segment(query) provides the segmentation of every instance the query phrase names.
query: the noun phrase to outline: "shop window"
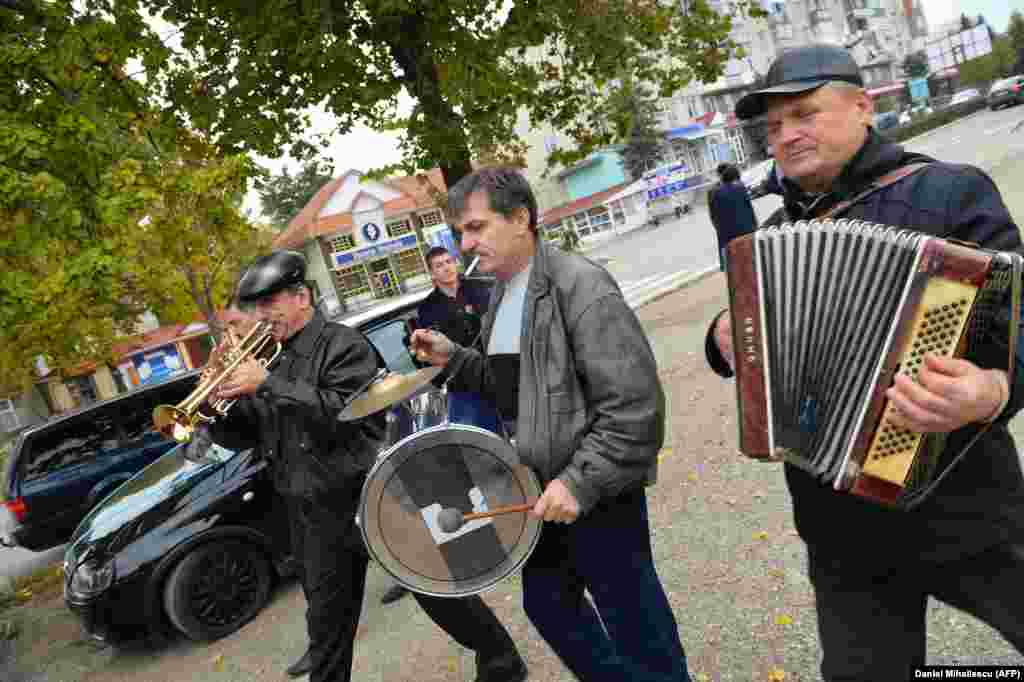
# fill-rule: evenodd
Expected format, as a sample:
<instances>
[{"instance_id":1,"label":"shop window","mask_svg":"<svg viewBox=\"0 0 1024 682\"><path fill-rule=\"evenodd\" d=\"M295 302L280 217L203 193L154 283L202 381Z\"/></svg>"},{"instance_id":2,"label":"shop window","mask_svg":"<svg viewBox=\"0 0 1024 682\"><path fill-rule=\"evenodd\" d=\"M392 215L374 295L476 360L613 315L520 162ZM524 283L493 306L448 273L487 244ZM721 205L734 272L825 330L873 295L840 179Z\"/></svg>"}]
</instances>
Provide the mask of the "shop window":
<instances>
[{"instance_id":1,"label":"shop window","mask_svg":"<svg viewBox=\"0 0 1024 682\"><path fill-rule=\"evenodd\" d=\"M340 268L334 271L335 280L339 294L343 298L352 298L371 293L368 277L365 266L361 264L357 264L346 268Z\"/></svg>"},{"instance_id":2,"label":"shop window","mask_svg":"<svg viewBox=\"0 0 1024 682\"><path fill-rule=\"evenodd\" d=\"M598 232L605 231L611 228L611 217L607 208L603 206L599 206L588 210L588 216L592 232Z\"/></svg>"},{"instance_id":3,"label":"shop window","mask_svg":"<svg viewBox=\"0 0 1024 682\"><path fill-rule=\"evenodd\" d=\"M396 257L398 268L400 278L404 280L420 276L426 274L426 270L423 258L420 252L419 248L411 248L397 253Z\"/></svg>"},{"instance_id":4,"label":"shop window","mask_svg":"<svg viewBox=\"0 0 1024 682\"><path fill-rule=\"evenodd\" d=\"M328 241L331 251L335 253L341 253L355 248L355 242L354 237L350 234L343 234L330 238Z\"/></svg>"},{"instance_id":5,"label":"shop window","mask_svg":"<svg viewBox=\"0 0 1024 682\"><path fill-rule=\"evenodd\" d=\"M389 237L395 238L412 232L412 226L410 220L404 219L405 220L393 221L386 224L386 230Z\"/></svg>"},{"instance_id":6,"label":"shop window","mask_svg":"<svg viewBox=\"0 0 1024 682\"><path fill-rule=\"evenodd\" d=\"M422 227L426 228L435 226L444 223L442 212L438 210L427 212L419 215Z\"/></svg>"}]
</instances>

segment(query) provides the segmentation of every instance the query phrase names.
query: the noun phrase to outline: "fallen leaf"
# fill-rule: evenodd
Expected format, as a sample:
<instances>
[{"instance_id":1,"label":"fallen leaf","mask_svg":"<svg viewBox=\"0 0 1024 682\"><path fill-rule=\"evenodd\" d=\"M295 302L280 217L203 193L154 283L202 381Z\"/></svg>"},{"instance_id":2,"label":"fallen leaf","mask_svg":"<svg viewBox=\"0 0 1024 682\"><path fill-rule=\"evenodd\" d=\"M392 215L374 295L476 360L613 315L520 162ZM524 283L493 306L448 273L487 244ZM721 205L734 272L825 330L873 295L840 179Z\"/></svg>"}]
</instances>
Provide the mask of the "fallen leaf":
<instances>
[{"instance_id":1,"label":"fallen leaf","mask_svg":"<svg viewBox=\"0 0 1024 682\"><path fill-rule=\"evenodd\" d=\"M761 531L754 533L753 538L757 540L767 540L769 536L766 531Z\"/></svg>"},{"instance_id":2,"label":"fallen leaf","mask_svg":"<svg viewBox=\"0 0 1024 682\"><path fill-rule=\"evenodd\" d=\"M791 617L787 615L783 614L778 614L775 619L775 624L781 626L791 625L793 621Z\"/></svg>"},{"instance_id":3,"label":"fallen leaf","mask_svg":"<svg viewBox=\"0 0 1024 682\"><path fill-rule=\"evenodd\" d=\"M689 481L697 481L698 479L696 473L691 472L688 476Z\"/></svg>"},{"instance_id":4,"label":"fallen leaf","mask_svg":"<svg viewBox=\"0 0 1024 682\"><path fill-rule=\"evenodd\" d=\"M457 659L454 657L450 657L448 665L449 672L456 672L457 668Z\"/></svg>"},{"instance_id":5,"label":"fallen leaf","mask_svg":"<svg viewBox=\"0 0 1024 682\"><path fill-rule=\"evenodd\" d=\"M705 673L699 673L696 677L696 682L710 682L710 677Z\"/></svg>"},{"instance_id":6,"label":"fallen leaf","mask_svg":"<svg viewBox=\"0 0 1024 682\"><path fill-rule=\"evenodd\" d=\"M212 660L214 669L218 672L223 672L224 668L224 659L223 655L218 655Z\"/></svg>"},{"instance_id":7,"label":"fallen leaf","mask_svg":"<svg viewBox=\"0 0 1024 682\"><path fill-rule=\"evenodd\" d=\"M782 682L785 680L786 674L783 670L775 668L769 671L768 676L768 682Z\"/></svg>"}]
</instances>

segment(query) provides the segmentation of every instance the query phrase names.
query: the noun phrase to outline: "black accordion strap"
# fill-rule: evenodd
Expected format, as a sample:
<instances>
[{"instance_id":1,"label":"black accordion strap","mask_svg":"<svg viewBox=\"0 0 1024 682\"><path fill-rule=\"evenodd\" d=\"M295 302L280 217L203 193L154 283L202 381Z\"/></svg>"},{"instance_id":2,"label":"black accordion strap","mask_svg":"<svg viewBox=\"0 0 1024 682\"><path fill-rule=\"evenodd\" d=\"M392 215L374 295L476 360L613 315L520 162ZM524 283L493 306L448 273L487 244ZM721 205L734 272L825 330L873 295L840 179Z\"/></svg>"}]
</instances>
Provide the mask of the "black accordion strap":
<instances>
[{"instance_id":1,"label":"black accordion strap","mask_svg":"<svg viewBox=\"0 0 1024 682\"><path fill-rule=\"evenodd\" d=\"M1008 355L1006 371L1008 380L1008 391L1013 391L1020 320L1020 309L1022 294L1022 273L1024 273L1023 258L1014 254L1011 264L1011 307L1008 338ZM984 424L957 454L939 476L926 487L916 492L904 502L904 509L911 509L915 507L930 495L974 445L991 427L993 422L989 422Z\"/></svg>"},{"instance_id":2,"label":"black accordion strap","mask_svg":"<svg viewBox=\"0 0 1024 682\"><path fill-rule=\"evenodd\" d=\"M824 219L838 214L877 191L904 179L929 165L929 162L917 162L901 167L881 176L865 189L851 198L837 204L817 218Z\"/></svg>"}]
</instances>

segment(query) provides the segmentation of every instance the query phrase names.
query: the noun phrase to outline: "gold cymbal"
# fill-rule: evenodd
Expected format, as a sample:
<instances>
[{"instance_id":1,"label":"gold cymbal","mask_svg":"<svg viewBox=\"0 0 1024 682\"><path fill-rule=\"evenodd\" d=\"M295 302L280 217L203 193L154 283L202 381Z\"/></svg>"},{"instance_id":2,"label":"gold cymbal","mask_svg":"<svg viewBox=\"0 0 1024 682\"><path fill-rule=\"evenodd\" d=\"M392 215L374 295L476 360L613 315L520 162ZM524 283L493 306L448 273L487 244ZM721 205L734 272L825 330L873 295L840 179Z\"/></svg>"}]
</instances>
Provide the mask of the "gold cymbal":
<instances>
[{"instance_id":1,"label":"gold cymbal","mask_svg":"<svg viewBox=\"0 0 1024 682\"><path fill-rule=\"evenodd\" d=\"M363 395L352 402L339 416L339 421L349 421L367 416L414 396L425 388L429 387L431 381L444 369L439 367L428 367L409 374L389 373L369 386Z\"/></svg>"}]
</instances>

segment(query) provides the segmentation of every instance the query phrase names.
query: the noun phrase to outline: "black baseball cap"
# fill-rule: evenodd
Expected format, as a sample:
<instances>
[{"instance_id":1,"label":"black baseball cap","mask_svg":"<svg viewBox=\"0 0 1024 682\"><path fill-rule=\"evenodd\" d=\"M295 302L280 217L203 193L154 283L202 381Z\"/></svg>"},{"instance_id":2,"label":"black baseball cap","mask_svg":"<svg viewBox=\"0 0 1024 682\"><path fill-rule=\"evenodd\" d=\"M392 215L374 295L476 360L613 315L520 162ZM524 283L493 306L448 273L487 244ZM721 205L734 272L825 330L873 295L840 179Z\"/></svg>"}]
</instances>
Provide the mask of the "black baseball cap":
<instances>
[{"instance_id":1,"label":"black baseball cap","mask_svg":"<svg viewBox=\"0 0 1024 682\"><path fill-rule=\"evenodd\" d=\"M827 44L813 44L784 50L772 63L765 77L765 87L744 96L737 102L735 113L739 119L750 119L764 114L766 110L766 96L774 94L797 94L817 89L831 81L847 82L862 87L864 83L859 67L848 50L840 46Z\"/></svg>"},{"instance_id":2,"label":"black baseball cap","mask_svg":"<svg viewBox=\"0 0 1024 682\"><path fill-rule=\"evenodd\" d=\"M237 299L243 303L250 303L273 294L295 284L304 283L307 265L305 257L300 253L293 251L278 251L257 259L249 266L240 279L237 290Z\"/></svg>"}]
</instances>

